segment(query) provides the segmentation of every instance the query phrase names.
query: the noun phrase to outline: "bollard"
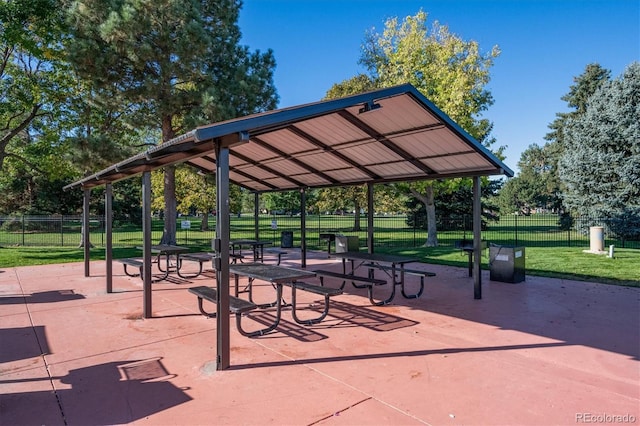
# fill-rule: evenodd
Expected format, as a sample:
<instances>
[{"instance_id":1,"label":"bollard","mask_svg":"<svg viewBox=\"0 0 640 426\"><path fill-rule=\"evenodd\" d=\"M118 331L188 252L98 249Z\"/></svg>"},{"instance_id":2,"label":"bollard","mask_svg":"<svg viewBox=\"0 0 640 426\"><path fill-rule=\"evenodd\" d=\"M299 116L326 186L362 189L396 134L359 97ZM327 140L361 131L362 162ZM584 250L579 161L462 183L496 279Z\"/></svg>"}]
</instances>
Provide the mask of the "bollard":
<instances>
[{"instance_id":1,"label":"bollard","mask_svg":"<svg viewBox=\"0 0 640 426\"><path fill-rule=\"evenodd\" d=\"M614 258L614 245L610 245L609 248L609 256L607 257L611 258Z\"/></svg>"}]
</instances>

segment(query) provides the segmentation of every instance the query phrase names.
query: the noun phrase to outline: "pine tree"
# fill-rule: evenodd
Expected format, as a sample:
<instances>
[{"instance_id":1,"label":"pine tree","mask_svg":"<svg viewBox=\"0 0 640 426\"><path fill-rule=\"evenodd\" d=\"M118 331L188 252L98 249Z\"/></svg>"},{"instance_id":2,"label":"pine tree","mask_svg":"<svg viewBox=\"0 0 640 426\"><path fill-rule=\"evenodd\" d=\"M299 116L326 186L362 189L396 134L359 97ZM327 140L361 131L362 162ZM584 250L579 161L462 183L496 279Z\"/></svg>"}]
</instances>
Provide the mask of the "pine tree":
<instances>
[{"instance_id":1,"label":"pine tree","mask_svg":"<svg viewBox=\"0 0 640 426\"><path fill-rule=\"evenodd\" d=\"M241 2L236 0L79 0L74 2L70 10L72 34L67 44L70 60L79 74L91 83L97 94L108 91L112 94L111 98L102 102L115 102L127 116L131 124L137 127L151 126L161 133L162 142L167 142L186 130L205 123L214 122L274 108L278 102L272 79L275 62L272 51L251 53L247 47L239 45L241 35L237 23ZM175 244L176 220L175 173L174 167L165 167L165 226L162 243Z\"/></svg>"},{"instance_id":2,"label":"pine tree","mask_svg":"<svg viewBox=\"0 0 640 426\"><path fill-rule=\"evenodd\" d=\"M578 115L568 121L564 131L565 148L559 163L559 175L564 186L563 197L564 204L573 212L585 217L628 222L628 229L618 231L627 234L638 235L637 224L640 217L640 63L636 62L628 66L620 78L603 84L586 102L584 114ZM595 224L584 222L584 226Z\"/></svg>"}]
</instances>

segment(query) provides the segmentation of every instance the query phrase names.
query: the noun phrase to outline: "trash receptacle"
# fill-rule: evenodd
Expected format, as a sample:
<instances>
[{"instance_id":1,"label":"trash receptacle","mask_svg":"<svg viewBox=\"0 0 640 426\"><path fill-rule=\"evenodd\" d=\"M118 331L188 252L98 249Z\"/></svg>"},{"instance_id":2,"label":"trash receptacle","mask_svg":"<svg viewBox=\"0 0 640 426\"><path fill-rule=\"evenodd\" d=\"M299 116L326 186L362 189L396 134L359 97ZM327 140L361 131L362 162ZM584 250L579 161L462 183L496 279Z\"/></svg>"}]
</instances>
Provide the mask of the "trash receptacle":
<instances>
[{"instance_id":1,"label":"trash receptacle","mask_svg":"<svg viewBox=\"0 0 640 426\"><path fill-rule=\"evenodd\" d=\"M489 263L490 269L490 280L511 283L518 283L525 280L525 248L521 247L490 245L489 249L490 251Z\"/></svg>"},{"instance_id":2,"label":"trash receptacle","mask_svg":"<svg viewBox=\"0 0 640 426\"><path fill-rule=\"evenodd\" d=\"M591 226L590 229L590 251L595 253L604 252L604 227L600 226Z\"/></svg>"},{"instance_id":3,"label":"trash receptacle","mask_svg":"<svg viewBox=\"0 0 640 426\"><path fill-rule=\"evenodd\" d=\"M281 234L281 248L292 248L293 246L293 232L291 231L282 231Z\"/></svg>"},{"instance_id":4,"label":"trash receptacle","mask_svg":"<svg viewBox=\"0 0 640 426\"><path fill-rule=\"evenodd\" d=\"M359 251L359 240L358 236L347 236L335 235L335 253L343 253L348 252Z\"/></svg>"}]
</instances>

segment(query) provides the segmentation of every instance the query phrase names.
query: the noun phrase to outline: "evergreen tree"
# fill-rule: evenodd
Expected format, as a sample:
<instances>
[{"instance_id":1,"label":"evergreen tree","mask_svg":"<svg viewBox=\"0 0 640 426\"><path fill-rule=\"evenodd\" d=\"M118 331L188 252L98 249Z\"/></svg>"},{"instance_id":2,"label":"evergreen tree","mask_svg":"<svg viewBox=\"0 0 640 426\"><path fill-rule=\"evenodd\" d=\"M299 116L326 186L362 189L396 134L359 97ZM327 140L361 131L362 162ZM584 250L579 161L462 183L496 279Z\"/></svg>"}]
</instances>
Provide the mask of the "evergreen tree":
<instances>
[{"instance_id":1,"label":"evergreen tree","mask_svg":"<svg viewBox=\"0 0 640 426\"><path fill-rule=\"evenodd\" d=\"M565 148L565 139L564 135L568 121L585 114L589 97L604 83L610 80L610 71L603 68L596 63L586 65L584 72L573 79L574 84L570 86L569 92L560 98L567 102L570 112L556 113L556 119L548 126L550 131L544 138L549 142L542 146L535 144L530 145L521 155L518 165L520 172L516 177L507 181L499 195L499 203L503 212L518 212L527 214L536 207L541 207L562 213L561 184L558 174L558 162Z\"/></svg>"},{"instance_id":2,"label":"evergreen tree","mask_svg":"<svg viewBox=\"0 0 640 426\"><path fill-rule=\"evenodd\" d=\"M526 214L539 207L556 211L560 210L559 185L557 178L557 154L551 149L557 145L547 144L543 146L532 144L521 154L521 158L518 164L520 171L517 176L507 181L500 192L498 202L503 213L511 213L515 212Z\"/></svg>"},{"instance_id":3,"label":"evergreen tree","mask_svg":"<svg viewBox=\"0 0 640 426\"><path fill-rule=\"evenodd\" d=\"M272 79L275 62L271 51L251 53L247 47L238 45L241 36L237 23L241 1L234 0L75 0L70 8L72 34L67 45L70 61L81 76L91 83L95 94L107 93L111 98L101 100L104 104L115 102L135 127L149 126L161 132L162 142L169 141L185 130L209 122L214 122L274 108L278 102ZM176 221L175 167L165 167L164 200L165 225L162 243L175 243Z\"/></svg>"},{"instance_id":4,"label":"evergreen tree","mask_svg":"<svg viewBox=\"0 0 640 426\"><path fill-rule=\"evenodd\" d=\"M604 82L586 102L584 113L568 120L564 132L565 148L559 164L559 175L564 186L563 201L567 208L579 215L591 218L629 219L630 227L635 228L640 216L640 63L636 62L627 67L622 76L612 81ZM620 230L618 226L618 231L627 234L636 235L640 234L637 229ZM584 226L593 224L584 222Z\"/></svg>"},{"instance_id":5,"label":"evergreen tree","mask_svg":"<svg viewBox=\"0 0 640 426\"><path fill-rule=\"evenodd\" d=\"M610 70L605 69L595 62L587 65L583 73L573 79L574 84L570 86L568 93L560 99L566 102L571 111L556 113L556 119L548 126L551 131L544 136L548 142L544 148L548 173L545 178L551 187L547 187L549 196L553 198L550 203L559 209L561 204L560 195L561 190L558 174L558 163L565 149L565 139L564 132L569 121L585 113L588 104L588 100L603 83L610 81ZM526 160L523 156L520 160L526 164ZM554 192L557 196L553 197Z\"/></svg>"}]
</instances>

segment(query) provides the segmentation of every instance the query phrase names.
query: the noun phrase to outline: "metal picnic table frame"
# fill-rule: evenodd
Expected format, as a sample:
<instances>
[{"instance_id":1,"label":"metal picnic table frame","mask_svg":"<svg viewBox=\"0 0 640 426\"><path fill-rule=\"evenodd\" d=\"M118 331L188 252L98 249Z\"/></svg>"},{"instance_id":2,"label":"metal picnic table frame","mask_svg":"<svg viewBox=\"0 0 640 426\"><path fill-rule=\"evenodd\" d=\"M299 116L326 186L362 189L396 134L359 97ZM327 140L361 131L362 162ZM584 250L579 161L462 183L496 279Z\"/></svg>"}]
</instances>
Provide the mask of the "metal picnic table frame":
<instances>
[{"instance_id":1,"label":"metal picnic table frame","mask_svg":"<svg viewBox=\"0 0 640 426\"><path fill-rule=\"evenodd\" d=\"M372 268L378 268L385 272L391 280L391 292L388 298L376 304L383 305L391 303L395 297L396 291L396 286L401 286L402 293L406 298L405 285L405 279L404 266L409 263L419 262L419 259L413 257L363 252L353 252L332 253L331 256L342 259L342 264L343 274L348 274L346 264L348 259L351 266L350 274L354 274L357 269L363 266L369 268L368 273L372 279L374 272ZM390 264L390 273L388 269L380 266ZM398 279L395 278L397 273ZM414 298L412 296L407 298Z\"/></svg>"}]
</instances>

